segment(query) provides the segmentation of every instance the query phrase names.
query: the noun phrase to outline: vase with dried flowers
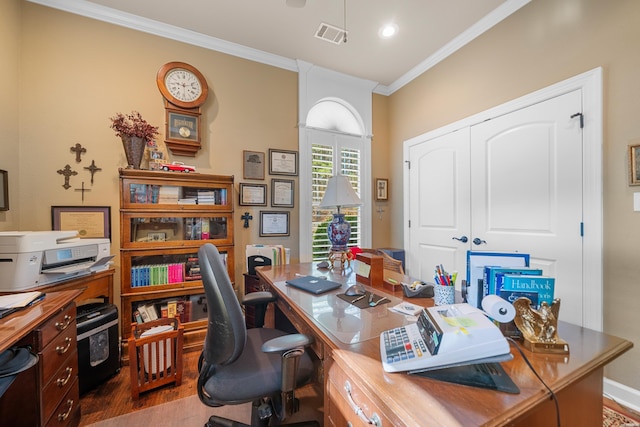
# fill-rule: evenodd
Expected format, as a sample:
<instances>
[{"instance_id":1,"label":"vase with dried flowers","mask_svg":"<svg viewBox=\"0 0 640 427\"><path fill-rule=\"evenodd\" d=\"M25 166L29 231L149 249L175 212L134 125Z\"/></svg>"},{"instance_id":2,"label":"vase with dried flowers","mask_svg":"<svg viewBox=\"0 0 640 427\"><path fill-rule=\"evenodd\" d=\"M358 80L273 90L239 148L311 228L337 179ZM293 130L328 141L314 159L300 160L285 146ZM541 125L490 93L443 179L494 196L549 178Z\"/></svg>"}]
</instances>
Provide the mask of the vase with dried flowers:
<instances>
[{"instance_id":1,"label":"vase with dried flowers","mask_svg":"<svg viewBox=\"0 0 640 427\"><path fill-rule=\"evenodd\" d=\"M151 141L158 133L158 127L153 126L144 119L138 111L133 111L129 114L118 113L110 119L112 123L110 127L115 130L116 136L119 136L122 140L128 164L127 168L140 169L140 165L146 144Z\"/></svg>"}]
</instances>

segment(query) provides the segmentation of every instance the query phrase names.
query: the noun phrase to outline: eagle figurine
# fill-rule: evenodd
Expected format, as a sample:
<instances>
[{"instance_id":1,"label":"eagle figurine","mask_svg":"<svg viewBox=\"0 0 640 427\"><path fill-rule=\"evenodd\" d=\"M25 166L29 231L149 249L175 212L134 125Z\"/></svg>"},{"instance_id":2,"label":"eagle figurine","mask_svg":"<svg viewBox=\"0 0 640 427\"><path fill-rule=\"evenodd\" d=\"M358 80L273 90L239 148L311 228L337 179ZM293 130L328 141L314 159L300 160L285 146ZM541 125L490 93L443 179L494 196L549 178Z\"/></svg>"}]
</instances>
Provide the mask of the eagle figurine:
<instances>
[{"instance_id":1,"label":"eagle figurine","mask_svg":"<svg viewBox=\"0 0 640 427\"><path fill-rule=\"evenodd\" d=\"M557 333L557 324L560 305L560 300L556 298L550 306L545 300L540 305L540 309L531 308L531 300L525 297L521 297L512 302L516 312L514 321L516 325L522 333L525 339L533 343L555 343L559 341Z\"/></svg>"}]
</instances>

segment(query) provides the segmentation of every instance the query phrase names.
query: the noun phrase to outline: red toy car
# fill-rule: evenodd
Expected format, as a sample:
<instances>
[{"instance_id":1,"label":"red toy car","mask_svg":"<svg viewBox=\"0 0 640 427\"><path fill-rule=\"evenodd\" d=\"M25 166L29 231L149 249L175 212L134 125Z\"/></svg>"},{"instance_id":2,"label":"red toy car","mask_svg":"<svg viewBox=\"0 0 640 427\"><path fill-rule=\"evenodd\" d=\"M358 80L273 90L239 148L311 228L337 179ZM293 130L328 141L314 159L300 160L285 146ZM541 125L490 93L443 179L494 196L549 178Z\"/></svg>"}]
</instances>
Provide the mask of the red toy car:
<instances>
[{"instance_id":1,"label":"red toy car","mask_svg":"<svg viewBox=\"0 0 640 427\"><path fill-rule=\"evenodd\" d=\"M195 172L195 167L187 165L186 165L182 162L171 162L173 163L163 165L162 168L165 171L176 171L188 173L191 172Z\"/></svg>"}]
</instances>

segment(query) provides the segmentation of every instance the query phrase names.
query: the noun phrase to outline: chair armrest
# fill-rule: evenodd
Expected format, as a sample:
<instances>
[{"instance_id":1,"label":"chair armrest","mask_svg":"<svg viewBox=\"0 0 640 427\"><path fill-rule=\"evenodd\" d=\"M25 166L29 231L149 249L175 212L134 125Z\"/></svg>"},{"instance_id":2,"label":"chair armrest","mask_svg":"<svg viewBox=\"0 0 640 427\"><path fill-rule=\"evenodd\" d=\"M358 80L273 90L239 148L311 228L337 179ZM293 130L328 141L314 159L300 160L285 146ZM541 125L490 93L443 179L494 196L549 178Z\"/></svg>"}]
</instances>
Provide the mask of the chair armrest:
<instances>
[{"instance_id":1,"label":"chair armrest","mask_svg":"<svg viewBox=\"0 0 640 427\"><path fill-rule=\"evenodd\" d=\"M276 297L270 292L253 292L247 294L243 296L242 304L246 306L254 306L260 304L267 304L271 302L276 301Z\"/></svg>"},{"instance_id":2,"label":"chair armrest","mask_svg":"<svg viewBox=\"0 0 640 427\"><path fill-rule=\"evenodd\" d=\"M263 343L262 348L261 348L263 352L270 353L286 351L306 346L311 344L312 340L307 336L303 334L288 334L270 340Z\"/></svg>"}]
</instances>

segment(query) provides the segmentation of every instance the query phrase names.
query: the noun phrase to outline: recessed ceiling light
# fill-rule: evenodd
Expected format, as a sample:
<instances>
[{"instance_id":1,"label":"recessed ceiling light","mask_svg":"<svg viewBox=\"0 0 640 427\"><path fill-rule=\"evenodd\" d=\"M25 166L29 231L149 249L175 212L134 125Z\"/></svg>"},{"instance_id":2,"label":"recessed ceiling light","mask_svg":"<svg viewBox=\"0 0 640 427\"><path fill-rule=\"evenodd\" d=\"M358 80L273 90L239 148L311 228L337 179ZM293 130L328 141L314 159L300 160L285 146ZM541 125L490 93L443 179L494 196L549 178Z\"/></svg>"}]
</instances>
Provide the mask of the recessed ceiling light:
<instances>
[{"instance_id":1,"label":"recessed ceiling light","mask_svg":"<svg viewBox=\"0 0 640 427\"><path fill-rule=\"evenodd\" d=\"M396 34L398 30L398 26L394 23L390 23L383 26L379 29L378 33L380 38L382 38L387 39L392 37Z\"/></svg>"}]
</instances>

